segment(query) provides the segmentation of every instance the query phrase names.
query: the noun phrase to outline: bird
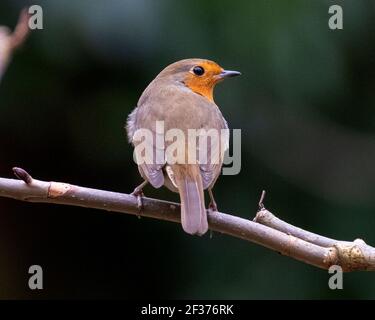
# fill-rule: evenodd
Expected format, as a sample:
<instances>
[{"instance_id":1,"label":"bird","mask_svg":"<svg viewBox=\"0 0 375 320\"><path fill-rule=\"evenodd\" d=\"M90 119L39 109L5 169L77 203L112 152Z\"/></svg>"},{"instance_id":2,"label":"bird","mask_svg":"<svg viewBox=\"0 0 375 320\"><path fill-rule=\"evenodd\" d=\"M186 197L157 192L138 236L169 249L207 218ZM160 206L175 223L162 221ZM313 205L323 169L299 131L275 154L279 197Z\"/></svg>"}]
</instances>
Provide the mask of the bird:
<instances>
[{"instance_id":1,"label":"bird","mask_svg":"<svg viewBox=\"0 0 375 320\"><path fill-rule=\"evenodd\" d=\"M214 89L216 84L227 78L241 75L239 71L225 70L215 62L207 59L193 58L178 61L169 65L162 70L146 88L141 95L135 108L129 115L125 126L129 142L137 149L143 141L137 140L137 133L144 129L151 133L151 141L143 144L149 148L148 156L139 151L134 153L140 175L144 180L132 193L138 200L138 207L142 207L143 188L149 183L155 188L165 186L172 191L179 193L181 205L181 222L183 230L187 233L193 235L204 235L208 230L207 212L205 207L204 190L208 190L210 200L209 209L217 212L217 205L213 195L212 189L221 172L224 151L229 148L229 135L224 135L225 139L212 139L206 150L195 142L188 146L188 139L181 139L176 143L183 155L178 159L183 161L170 161L176 153L166 152L165 146L170 147L179 139L166 139L166 132L175 129L187 136L191 134L189 130L228 130L228 124L214 100ZM205 162L200 160L197 155L200 151L209 159ZM165 143L161 146L154 142L159 138ZM214 153L219 155L218 161L212 161ZM157 128L158 124L163 123L163 132ZM144 156L144 161L139 161L140 156ZM156 161L159 154L162 161Z\"/></svg>"}]
</instances>

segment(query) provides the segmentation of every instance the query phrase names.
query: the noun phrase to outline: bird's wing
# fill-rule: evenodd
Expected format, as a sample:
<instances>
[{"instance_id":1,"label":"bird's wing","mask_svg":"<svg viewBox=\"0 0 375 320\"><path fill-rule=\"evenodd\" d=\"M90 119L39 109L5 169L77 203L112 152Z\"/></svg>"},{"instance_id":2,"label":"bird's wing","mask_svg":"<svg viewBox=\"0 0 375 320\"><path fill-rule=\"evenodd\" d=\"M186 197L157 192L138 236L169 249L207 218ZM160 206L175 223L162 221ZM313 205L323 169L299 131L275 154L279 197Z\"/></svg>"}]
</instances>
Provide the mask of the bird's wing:
<instances>
[{"instance_id":1,"label":"bird's wing","mask_svg":"<svg viewBox=\"0 0 375 320\"><path fill-rule=\"evenodd\" d=\"M213 185L220 174L225 152L229 147L229 133L227 123L219 109L214 103L199 95L185 90L181 95L179 102L180 110L176 110L176 107L170 109L176 113L178 112L184 114L183 120L176 124L186 132L190 129L196 129L198 137L196 144L196 160L199 165L202 178L202 183L204 190Z\"/></svg>"},{"instance_id":2,"label":"bird's wing","mask_svg":"<svg viewBox=\"0 0 375 320\"><path fill-rule=\"evenodd\" d=\"M158 135L159 139L164 139L164 135L156 132L155 128L151 126L147 126L147 123L142 125L143 118L142 114L139 114L139 109L137 106L129 116L126 127L129 140L134 146L134 159L138 165L139 171L142 177L150 182L150 184L156 188L160 188L164 183L164 176L162 170L165 162L164 159L164 153L162 149L158 148L155 142ZM145 132L144 128L149 128ZM152 122L148 120L147 122Z\"/></svg>"},{"instance_id":3,"label":"bird's wing","mask_svg":"<svg viewBox=\"0 0 375 320\"><path fill-rule=\"evenodd\" d=\"M207 143L202 146L208 149L203 151L207 153L207 161L204 163L200 163L200 170L203 184L203 188L206 189L214 184L216 180L220 174L223 162L224 156L225 151L229 148L229 133L227 124L225 120L222 116L219 110L217 110L220 114L214 117L215 121L216 119L215 128L220 128L219 136L212 138L208 139ZM208 130L211 128L205 128ZM198 151L200 148L198 145Z\"/></svg>"}]
</instances>

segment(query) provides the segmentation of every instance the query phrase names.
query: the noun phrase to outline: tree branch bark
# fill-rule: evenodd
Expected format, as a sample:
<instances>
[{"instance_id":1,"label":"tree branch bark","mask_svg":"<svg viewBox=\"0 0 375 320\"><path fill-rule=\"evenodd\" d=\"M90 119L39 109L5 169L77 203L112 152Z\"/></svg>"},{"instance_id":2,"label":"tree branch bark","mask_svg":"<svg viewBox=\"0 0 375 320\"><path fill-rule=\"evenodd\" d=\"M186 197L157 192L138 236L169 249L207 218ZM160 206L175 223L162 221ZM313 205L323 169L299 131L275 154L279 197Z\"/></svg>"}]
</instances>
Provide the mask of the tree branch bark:
<instances>
[{"instance_id":1,"label":"tree branch bark","mask_svg":"<svg viewBox=\"0 0 375 320\"><path fill-rule=\"evenodd\" d=\"M263 207L264 192L260 204L260 208L253 222L252 221L224 213L208 211L209 229L258 244L303 262L320 268L327 269L333 265L340 265L344 271L375 271L375 248L369 246L362 240L358 239L352 242L338 241L320 236L293 226L277 218ZM24 170L20 168L14 168L14 173L20 180L0 178L0 197L12 198L16 200L78 206L153 218L180 223L180 204L148 198L142 198L142 210L138 209L136 197L126 194L94 189L58 182L47 182L34 179Z\"/></svg>"}]
</instances>

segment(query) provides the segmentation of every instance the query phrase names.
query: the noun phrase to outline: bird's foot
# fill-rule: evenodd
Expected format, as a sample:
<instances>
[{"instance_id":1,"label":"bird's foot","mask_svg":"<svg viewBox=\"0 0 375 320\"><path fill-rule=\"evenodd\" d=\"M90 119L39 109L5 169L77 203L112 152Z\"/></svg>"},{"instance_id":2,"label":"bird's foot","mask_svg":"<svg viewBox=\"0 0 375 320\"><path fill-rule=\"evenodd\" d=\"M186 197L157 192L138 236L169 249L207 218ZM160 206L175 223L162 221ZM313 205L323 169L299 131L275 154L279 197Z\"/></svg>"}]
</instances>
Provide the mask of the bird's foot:
<instances>
[{"instance_id":1,"label":"bird's foot","mask_svg":"<svg viewBox=\"0 0 375 320\"><path fill-rule=\"evenodd\" d=\"M143 206L142 197L144 196L143 189L148 183L148 181L146 180L141 183L141 184L137 186L131 194L131 195L136 197L137 199L137 207L140 213L141 211L142 213ZM139 218L140 218L139 214L138 217Z\"/></svg>"},{"instance_id":2,"label":"bird's foot","mask_svg":"<svg viewBox=\"0 0 375 320\"><path fill-rule=\"evenodd\" d=\"M218 210L216 202L213 195L212 188L208 188L208 192L210 197L209 209L214 212L218 212Z\"/></svg>"},{"instance_id":3,"label":"bird's foot","mask_svg":"<svg viewBox=\"0 0 375 320\"><path fill-rule=\"evenodd\" d=\"M209 204L208 208L212 211L214 212L218 212L218 208L216 203L215 201L211 201Z\"/></svg>"},{"instance_id":4,"label":"bird's foot","mask_svg":"<svg viewBox=\"0 0 375 320\"><path fill-rule=\"evenodd\" d=\"M213 213L218 212L217 205L215 201L211 201L209 204L208 208L208 212L209 214ZM210 239L214 238L213 237L213 232L211 228L209 231L210 232L209 235Z\"/></svg>"},{"instance_id":5,"label":"bird's foot","mask_svg":"<svg viewBox=\"0 0 375 320\"><path fill-rule=\"evenodd\" d=\"M143 207L143 203L142 198L144 195L142 188L136 187L132 193L130 194L133 196L137 198L137 207L140 213L142 211Z\"/></svg>"}]
</instances>

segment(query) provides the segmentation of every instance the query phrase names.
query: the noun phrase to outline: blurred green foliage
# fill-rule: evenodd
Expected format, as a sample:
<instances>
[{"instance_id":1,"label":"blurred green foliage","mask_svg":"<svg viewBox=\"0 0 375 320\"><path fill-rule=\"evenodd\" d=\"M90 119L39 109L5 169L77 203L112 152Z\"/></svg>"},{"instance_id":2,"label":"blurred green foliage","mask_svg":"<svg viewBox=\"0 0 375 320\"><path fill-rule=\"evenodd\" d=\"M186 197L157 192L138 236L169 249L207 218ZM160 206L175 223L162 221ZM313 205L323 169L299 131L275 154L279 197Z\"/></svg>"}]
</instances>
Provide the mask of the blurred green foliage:
<instances>
[{"instance_id":1,"label":"blurred green foliage","mask_svg":"<svg viewBox=\"0 0 375 320\"><path fill-rule=\"evenodd\" d=\"M141 181L132 158L132 147L127 144L123 127L126 118L145 87L163 67L182 58L199 57L213 59L226 68L242 71L243 77L218 85L215 99L232 128L242 128L242 170L239 175L220 177L215 189L219 210L248 218L254 217L261 189L267 189L266 206L284 220L309 230L339 239L362 238L375 245L375 170L375 3L370 0L345 1L303 0L283 1L273 0L213 1L89 0L72 1L45 0L31 2L41 5L44 11L44 30L34 31L22 49L15 56L0 86L0 176L11 176L11 167L17 165L29 170L35 177L118 191L129 192ZM375 282L371 273L354 273L344 275L344 290L331 291L328 287L328 273L279 255L264 248L219 234L202 238L187 236L175 224L78 208L21 203L0 198L0 298L225 298L229 299L348 298L375 298ZM14 26L19 12L29 2L18 0L1 0L0 5L0 25ZM35 293L27 289L28 266L39 263L45 271L45 290ZM344 11L344 30L331 31L328 27L328 9L331 4L341 4ZM165 190L148 188L144 191L149 196L178 201L178 197Z\"/></svg>"}]
</instances>

